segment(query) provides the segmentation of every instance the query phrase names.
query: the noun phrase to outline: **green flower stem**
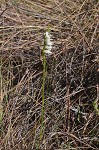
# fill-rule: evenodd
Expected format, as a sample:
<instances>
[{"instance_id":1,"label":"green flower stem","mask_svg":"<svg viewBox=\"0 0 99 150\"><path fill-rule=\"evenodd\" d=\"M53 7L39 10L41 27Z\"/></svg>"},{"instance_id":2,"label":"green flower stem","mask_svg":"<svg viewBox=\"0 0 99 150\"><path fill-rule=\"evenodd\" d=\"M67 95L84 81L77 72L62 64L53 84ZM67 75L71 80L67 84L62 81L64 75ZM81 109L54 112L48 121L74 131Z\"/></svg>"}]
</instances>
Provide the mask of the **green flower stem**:
<instances>
[{"instance_id":1,"label":"green flower stem","mask_svg":"<svg viewBox=\"0 0 99 150\"><path fill-rule=\"evenodd\" d=\"M45 105L44 107L45 103L45 97L44 93L45 89L45 85L46 73L46 61L45 52L44 52L46 48L46 36L44 39L44 46L42 50L43 66L43 73L42 86L42 106L41 119L41 126L40 137L40 141L42 139L44 130L44 119Z\"/></svg>"}]
</instances>

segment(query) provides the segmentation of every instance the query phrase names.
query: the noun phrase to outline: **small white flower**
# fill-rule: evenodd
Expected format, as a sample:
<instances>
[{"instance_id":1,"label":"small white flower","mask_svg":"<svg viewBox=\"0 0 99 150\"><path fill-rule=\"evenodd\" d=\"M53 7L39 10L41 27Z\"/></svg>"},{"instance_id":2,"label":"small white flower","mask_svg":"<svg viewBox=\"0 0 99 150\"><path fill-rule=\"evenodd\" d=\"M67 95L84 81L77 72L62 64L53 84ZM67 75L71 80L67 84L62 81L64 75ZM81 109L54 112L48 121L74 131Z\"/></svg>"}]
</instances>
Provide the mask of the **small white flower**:
<instances>
[{"instance_id":1,"label":"small white flower","mask_svg":"<svg viewBox=\"0 0 99 150\"><path fill-rule=\"evenodd\" d=\"M46 31L45 35L46 41L45 53L48 54L52 54L52 51L51 53L53 43L51 38L51 34L50 36L49 32Z\"/></svg>"}]
</instances>

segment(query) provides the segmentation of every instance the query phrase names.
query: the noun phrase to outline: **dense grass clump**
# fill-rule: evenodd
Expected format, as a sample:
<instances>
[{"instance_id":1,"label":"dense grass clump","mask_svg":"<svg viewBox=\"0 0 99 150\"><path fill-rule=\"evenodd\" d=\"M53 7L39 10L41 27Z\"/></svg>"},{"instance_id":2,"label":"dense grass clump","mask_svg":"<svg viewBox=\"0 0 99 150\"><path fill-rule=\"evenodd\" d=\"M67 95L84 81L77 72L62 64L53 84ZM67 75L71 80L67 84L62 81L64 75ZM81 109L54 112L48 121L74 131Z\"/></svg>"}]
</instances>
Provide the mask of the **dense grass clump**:
<instances>
[{"instance_id":1,"label":"dense grass clump","mask_svg":"<svg viewBox=\"0 0 99 150\"><path fill-rule=\"evenodd\" d=\"M38 1L36 0L9 0L4 1L0 1L0 150L67 150L98 150L99 146L99 62L98 39L98 29L99 25L98 16L98 12L99 2L96 0L85 0L87 1L79 0L55 0L57 1L49 0ZM47 29L50 29L51 39L53 38L52 55L44 55L44 59L46 59L46 68L43 75L44 65L42 53L42 49L44 48L44 35ZM43 94L42 93L42 79L45 75ZM42 96L44 96L43 111L43 117L42 114ZM43 127L43 132L41 133L41 127ZM40 139L40 133L42 137Z\"/></svg>"}]
</instances>

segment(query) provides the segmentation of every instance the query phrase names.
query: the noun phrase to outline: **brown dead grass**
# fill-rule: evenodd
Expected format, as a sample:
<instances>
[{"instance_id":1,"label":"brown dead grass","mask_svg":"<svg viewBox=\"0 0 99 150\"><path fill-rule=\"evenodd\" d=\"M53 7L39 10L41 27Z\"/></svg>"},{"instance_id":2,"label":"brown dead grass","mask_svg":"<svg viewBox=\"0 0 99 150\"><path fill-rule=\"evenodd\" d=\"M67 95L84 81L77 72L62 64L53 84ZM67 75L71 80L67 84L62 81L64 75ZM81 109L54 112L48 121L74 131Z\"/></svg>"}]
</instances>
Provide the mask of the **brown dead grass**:
<instances>
[{"instance_id":1,"label":"brown dead grass","mask_svg":"<svg viewBox=\"0 0 99 150\"><path fill-rule=\"evenodd\" d=\"M97 0L42 0L44 1L38 0L11 0L7 1L0 1L0 64L1 68L0 73L0 92L1 90L0 99L0 113L3 113L3 117L0 126L0 150L74 150L89 150L93 149L98 150L99 144L99 118L98 113L93 104L95 100L98 103L99 88L98 79L99 70L98 65L98 28L99 24L98 17L98 8L99 4ZM45 89L45 114L44 123L45 127L43 139L40 142L40 137L42 98L42 69L41 50L43 45L44 33L49 26L50 28L54 43L52 56L47 56L47 73Z\"/></svg>"}]
</instances>

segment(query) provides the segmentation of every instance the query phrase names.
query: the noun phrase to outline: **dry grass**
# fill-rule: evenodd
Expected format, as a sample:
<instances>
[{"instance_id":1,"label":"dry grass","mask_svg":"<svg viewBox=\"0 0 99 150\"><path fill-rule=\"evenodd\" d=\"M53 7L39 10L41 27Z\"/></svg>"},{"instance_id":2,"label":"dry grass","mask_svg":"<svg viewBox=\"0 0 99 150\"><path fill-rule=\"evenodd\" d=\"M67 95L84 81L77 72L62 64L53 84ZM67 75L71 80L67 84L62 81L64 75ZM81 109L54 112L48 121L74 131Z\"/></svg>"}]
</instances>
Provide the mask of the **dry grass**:
<instances>
[{"instance_id":1,"label":"dry grass","mask_svg":"<svg viewBox=\"0 0 99 150\"><path fill-rule=\"evenodd\" d=\"M99 91L98 77L99 71L98 64L99 66L98 41L98 28L99 24L98 17L98 7L99 5L98 0L45 0L23 0L6 0L4 1L0 1L0 94L0 150L74 150L98 150L99 144L99 109L98 105L99 101L98 99ZM45 30L50 27L54 43L53 52L53 56L47 56L47 74L45 86L45 109L44 124L45 126L43 139L40 141L41 116L42 104L42 64L41 51L43 44Z\"/></svg>"}]
</instances>

